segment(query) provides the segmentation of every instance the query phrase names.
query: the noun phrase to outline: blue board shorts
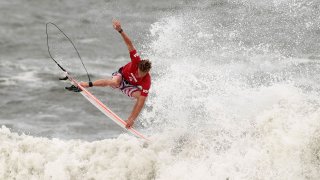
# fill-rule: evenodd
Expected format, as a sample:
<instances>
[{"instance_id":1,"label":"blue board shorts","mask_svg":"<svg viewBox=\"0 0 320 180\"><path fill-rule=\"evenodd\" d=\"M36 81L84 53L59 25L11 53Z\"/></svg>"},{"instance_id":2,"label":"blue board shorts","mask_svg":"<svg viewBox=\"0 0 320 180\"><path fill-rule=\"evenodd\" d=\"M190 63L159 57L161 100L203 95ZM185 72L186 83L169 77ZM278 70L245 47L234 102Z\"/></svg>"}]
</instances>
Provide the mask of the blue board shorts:
<instances>
[{"instance_id":1,"label":"blue board shorts","mask_svg":"<svg viewBox=\"0 0 320 180\"><path fill-rule=\"evenodd\" d=\"M119 87L112 87L120 90L123 92L121 93L123 93L129 97L133 98L132 95L133 93L137 91L141 91L141 89L139 87L132 85L124 79L121 73L122 68L119 69L119 70L113 73L112 72L112 77L115 77L120 76L121 78L122 79Z\"/></svg>"}]
</instances>

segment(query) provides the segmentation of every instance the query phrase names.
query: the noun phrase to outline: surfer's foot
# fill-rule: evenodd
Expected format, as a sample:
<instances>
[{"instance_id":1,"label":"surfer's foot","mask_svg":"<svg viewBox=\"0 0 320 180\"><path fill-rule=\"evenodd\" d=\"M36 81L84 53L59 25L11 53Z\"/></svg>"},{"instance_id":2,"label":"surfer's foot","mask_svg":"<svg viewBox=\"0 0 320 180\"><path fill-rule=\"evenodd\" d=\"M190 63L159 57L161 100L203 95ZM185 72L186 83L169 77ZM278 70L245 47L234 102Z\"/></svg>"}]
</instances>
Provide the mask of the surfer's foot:
<instances>
[{"instance_id":1,"label":"surfer's foot","mask_svg":"<svg viewBox=\"0 0 320 180\"><path fill-rule=\"evenodd\" d=\"M76 92L80 92L83 91L79 88L73 85L69 86L71 87L66 87L64 88L70 91Z\"/></svg>"}]
</instances>

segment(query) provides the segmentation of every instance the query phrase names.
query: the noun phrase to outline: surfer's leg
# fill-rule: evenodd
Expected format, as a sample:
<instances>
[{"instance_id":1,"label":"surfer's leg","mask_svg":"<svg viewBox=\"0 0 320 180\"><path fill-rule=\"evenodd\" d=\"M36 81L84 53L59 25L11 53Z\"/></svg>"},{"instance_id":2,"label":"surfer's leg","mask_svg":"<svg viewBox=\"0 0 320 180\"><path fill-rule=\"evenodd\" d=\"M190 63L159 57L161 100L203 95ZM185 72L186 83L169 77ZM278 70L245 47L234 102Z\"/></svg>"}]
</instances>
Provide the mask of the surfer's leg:
<instances>
[{"instance_id":1,"label":"surfer's leg","mask_svg":"<svg viewBox=\"0 0 320 180\"><path fill-rule=\"evenodd\" d=\"M134 86L130 84L124 80L122 80L120 84L119 90L120 90L126 95L131 98L138 98L140 95L140 89L136 86Z\"/></svg>"},{"instance_id":2,"label":"surfer's leg","mask_svg":"<svg viewBox=\"0 0 320 180\"><path fill-rule=\"evenodd\" d=\"M114 88L119 88L121 84L122 80L122 74L118 72L114 72L112 75L112 79L111 80L112 82L110 86Z\"/></svg>"},{"instance_id":3,"label":"surfer's leg","mask_svg":"<svg viewBox=\"0 0 320 180\"><path fill-rule=\"evenodd\" d=\"M122 80L122 74L118 71L117 71L112 74L112 78L110 79L103 79L97 80L93 82L92 83L93 86L100 86L104 87L105 86L109 86L115 88L119 88L121 84ZM89 87L89 82L80 82L80 85L84 87Z\"/></svg>"},{"instance_id":4,"label":"surfer's leg","mask_svg":"<svg viewBox=\"0 0 320 180\"><path fill-rule=\"evenodd\" d=\"M110 84L111 87L116 88L120 87L120 85L122 81L122 76L117 76L119 75L115 76L112 76L111 82L112 81Z\"/></svg>"},{"instance_id":5,"label":"surfer's leg","mask_svg":"<svg viewBox=\"0 0 320 180\"><path fill-rule=\"evenodd\" d=\"M114 77L111 79L103 79L95 81L94 82L94 86L107 86L114 87L116 88L117 86L118 88L122 79L121 77L117 76L115 77Z\"/></svg>"}]
</instances>

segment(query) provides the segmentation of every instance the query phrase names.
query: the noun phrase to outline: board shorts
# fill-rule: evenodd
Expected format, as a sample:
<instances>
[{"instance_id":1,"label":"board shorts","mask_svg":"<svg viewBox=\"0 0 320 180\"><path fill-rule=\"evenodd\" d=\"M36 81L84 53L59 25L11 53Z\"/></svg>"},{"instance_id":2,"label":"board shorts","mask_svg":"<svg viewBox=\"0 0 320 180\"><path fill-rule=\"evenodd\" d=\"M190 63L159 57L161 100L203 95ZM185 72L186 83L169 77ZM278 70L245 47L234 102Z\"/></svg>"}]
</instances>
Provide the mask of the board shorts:
<instances>
[{"instance_id":1,"label":"board shorts","mask_svg":"<svg viewBox=\"0 0 320 180\"><path fill-rule=\"evenodd\" d=\"M139 87L132 85L124 79L121 73L122 68L119 69L119 70L113 73L112 72L112 77L120 76L121 78L122 79L119 87L112 87L120 90L121 90L123 94L127 95L128 97L133 98L132 94L137 91L141 91L141 89Z\"/></svg>"}]
</instances>

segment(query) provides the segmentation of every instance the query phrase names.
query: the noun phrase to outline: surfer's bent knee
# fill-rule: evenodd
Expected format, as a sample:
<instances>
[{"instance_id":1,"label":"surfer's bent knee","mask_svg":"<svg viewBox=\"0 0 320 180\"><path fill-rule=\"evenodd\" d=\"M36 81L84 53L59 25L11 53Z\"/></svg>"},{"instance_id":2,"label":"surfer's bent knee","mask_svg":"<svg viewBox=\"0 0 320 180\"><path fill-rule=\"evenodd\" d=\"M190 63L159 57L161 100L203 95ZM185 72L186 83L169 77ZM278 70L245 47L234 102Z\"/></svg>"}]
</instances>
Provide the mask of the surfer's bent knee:
<instances>
[{"instance_id":1,"label":"surfer's bent knee","mask_svg":"<svg viewBox=\"0 0 320 180\"><path fill-rule=\"evenodd\" d=\"M121 77L117 76L113 76L115 77L112 77L110 86L115 87L119 87L121 83L121 79L122 81Z\"/></svg>"}]
</instances>

